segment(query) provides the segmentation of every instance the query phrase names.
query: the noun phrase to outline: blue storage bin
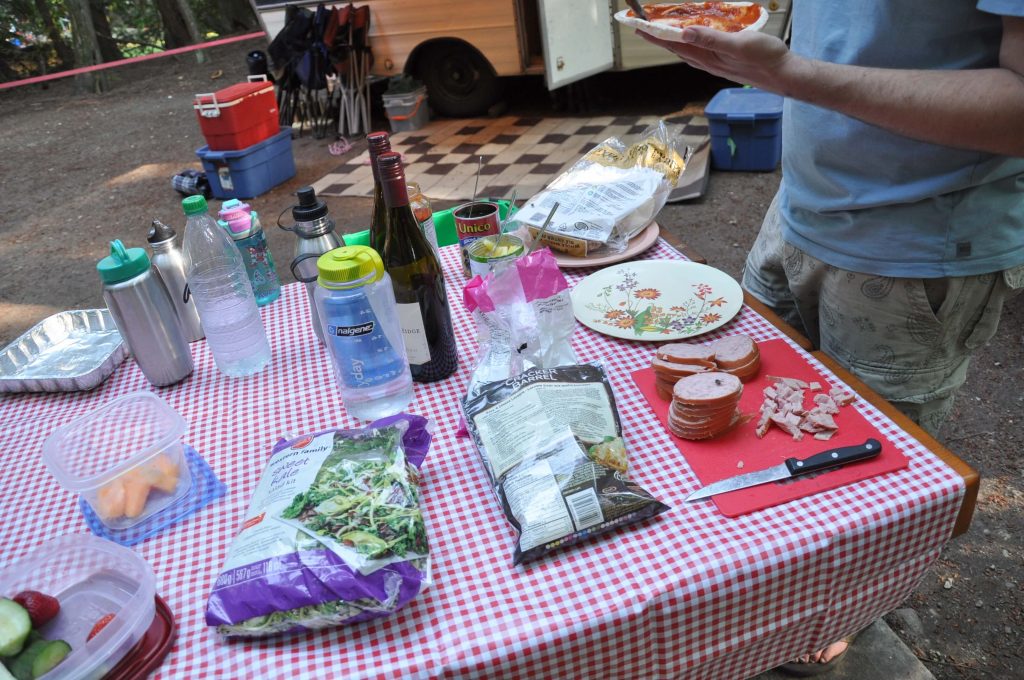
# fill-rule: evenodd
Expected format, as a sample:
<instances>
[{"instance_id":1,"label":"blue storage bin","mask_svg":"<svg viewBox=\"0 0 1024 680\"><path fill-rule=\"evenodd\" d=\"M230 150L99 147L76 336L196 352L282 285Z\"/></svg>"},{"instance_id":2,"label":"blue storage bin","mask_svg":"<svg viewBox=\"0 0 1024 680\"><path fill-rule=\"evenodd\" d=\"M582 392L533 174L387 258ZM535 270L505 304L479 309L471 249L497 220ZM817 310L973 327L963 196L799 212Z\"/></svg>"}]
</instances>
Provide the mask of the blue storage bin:
<instances>
[{"instance_id":1,"label":"blue storage bin","mask_svg":"<svg viewBox=\"0 0 1024 680\"><path fill-rule=\"evenodd\" d=\"M197 149L196 154L202 162L214 197L219 199L256 197L294 176L296 172L292 149L291 128L287 127L266 140L240 150L211 151L207 145Z\"/></svg>"},{"instance_id":2,"label":"blue storage bin","mask_svg":"<svg viewBox=\"0 0 1024 680\"><path fill-rule=\"evenodd\" d=\"M776 168L781 158L781 123L783 107L783 96L751 88L728 88L720 91L713 97L704 110L710 126L712 165L715 169L734 171L770 171Z\"/></svg>"}]
</instances>

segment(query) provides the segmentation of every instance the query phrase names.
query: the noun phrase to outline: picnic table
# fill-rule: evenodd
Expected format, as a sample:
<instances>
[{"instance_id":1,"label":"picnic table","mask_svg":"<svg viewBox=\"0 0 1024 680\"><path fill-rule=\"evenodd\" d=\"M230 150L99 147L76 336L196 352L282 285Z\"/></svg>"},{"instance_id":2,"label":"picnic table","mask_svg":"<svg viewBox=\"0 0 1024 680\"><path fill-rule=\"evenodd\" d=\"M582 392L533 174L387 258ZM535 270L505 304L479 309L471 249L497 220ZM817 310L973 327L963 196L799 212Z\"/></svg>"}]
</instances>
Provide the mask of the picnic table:
<instances>
[{"instance_id":1,"label":"picnic table","mask_svg":"<svg viewBox=\"0 0 1024 680\"><path fill-rule=\"evenodd\" d=\"M205 341L194 343L195 372L179 386L152 388L132 361L126 361L105 384L90 392L0 397L4 458L0 567L12 563L54 536L87 531L74 496L59 486L40 461L40 444L53 428L128 392L152 389L190 423L184 439L206 459L228 489L227 496L134 548L155 570L158 592L171 607L179 628L176 644L153 677L342 677L346 678L469 677L737 678L750 676L865 626L909 596L948 539L969 524L978 476L821 353L806 351L807 344L752 298L732 321L705 337L745 333L760 341L784 338L829 380L844 381L862 397L852 405L910 459L907 468L734 518L725 517L710 503L685 503L686 496L701 485L629 375L650 363L651 344L617 340L578 325L573 343L580 361L602 360L616 395L630 458L630 477L671 508L652 520L628 526L517 568L511 562L514 533L504 518L471 439L458 437L460 402L475 359L475 329L459 298L463 280L457 245L441 250L460 355L460 370L447 381L417 386L410 412L431 417L436 427L431 451L423 467L422 506L431 547L432 585L391 618L313 633L228 643L204 624L205 603L274 443L280 438L356 424L342 407L327 352L310 329L305 291L299 283L285 286L279 300L261 310L274 355L271 366L251 379L230 379L217 372ZM681 259L681 253L661 239L642 259ZM573 284L591 271L577 269L566 274Z\"/></svg>"}]
</instances>

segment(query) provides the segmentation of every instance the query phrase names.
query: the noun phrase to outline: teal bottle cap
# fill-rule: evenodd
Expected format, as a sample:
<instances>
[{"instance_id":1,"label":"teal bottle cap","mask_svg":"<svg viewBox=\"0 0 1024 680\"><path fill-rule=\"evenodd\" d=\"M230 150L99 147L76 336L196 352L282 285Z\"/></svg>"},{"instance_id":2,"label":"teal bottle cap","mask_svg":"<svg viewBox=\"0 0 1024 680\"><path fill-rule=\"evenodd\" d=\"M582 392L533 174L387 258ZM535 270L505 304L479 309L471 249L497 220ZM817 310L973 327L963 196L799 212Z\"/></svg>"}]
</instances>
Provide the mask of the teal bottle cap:
<instances>
[{"instance_id":1,"label":"teal bottle cap","mask_svg":"<svg viewBox=\"0 0 1024 680\"><path fill-rule=\"evenodd\" d=\"M142 248L126 248L120 240L113 240L110 245L110 255L102 259L97 263L96 267L102 281L106 284L116 284L133 278L147 271L150 267L150 262L147 252Z\"/></svg>"}]
</instances>

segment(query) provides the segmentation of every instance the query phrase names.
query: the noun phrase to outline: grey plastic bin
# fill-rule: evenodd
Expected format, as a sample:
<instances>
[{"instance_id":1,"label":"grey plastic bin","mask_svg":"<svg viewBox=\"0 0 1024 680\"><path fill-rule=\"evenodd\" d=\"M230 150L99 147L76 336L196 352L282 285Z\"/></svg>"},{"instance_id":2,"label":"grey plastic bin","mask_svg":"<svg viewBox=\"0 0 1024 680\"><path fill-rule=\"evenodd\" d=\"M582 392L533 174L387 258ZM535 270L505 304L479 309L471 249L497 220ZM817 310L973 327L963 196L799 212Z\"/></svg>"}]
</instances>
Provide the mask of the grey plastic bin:
<instances>
[{"instance_id":1,"label":"grey plastic bin","mask_svg":"<svg viewBox=\"0 0 1024 680\"><path fill-rule=\"evenodd\" d=\"M383 101L386 114L389 120L392 133L421 129L429 121L429 111L426 87L420 87L413 91L403 94L383 94Z\"/></svg>"}]
</instances>

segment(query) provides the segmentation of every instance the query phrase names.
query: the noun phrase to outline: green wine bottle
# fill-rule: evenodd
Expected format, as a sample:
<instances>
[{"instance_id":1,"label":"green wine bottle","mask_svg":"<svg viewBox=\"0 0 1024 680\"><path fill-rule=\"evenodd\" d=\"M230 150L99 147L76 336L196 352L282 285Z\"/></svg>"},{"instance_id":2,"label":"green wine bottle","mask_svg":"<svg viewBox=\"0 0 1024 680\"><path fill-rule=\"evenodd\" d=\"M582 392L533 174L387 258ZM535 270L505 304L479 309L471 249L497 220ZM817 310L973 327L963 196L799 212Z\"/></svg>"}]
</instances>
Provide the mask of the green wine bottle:
<instances>
[{"instance_id":1,"label":"green wine bottle","mask_svg":"<svg viewBox=\"0 0 1024 680\"><path fill-rule=\"evenodd\" d=\"M381 154L391 151L390 139L387 132L380 131L371 133L366 136L368 146L371 169L374 182L373 206L370 223L369 244L373 249L382 255L386 230L387 209L384 202L382 188L377 165L377 160Z\"/></svg>"},{"instance_id":2,"label":"green wine bottle","mask_svg":"<svg viewBox=\"0 0 1024 680\"><path fill-rule=\"evenodd\" d=\"M377 169L386 210L383 241L379 250L386 270L391 276L407 353L414 382L430 382L447 378L457 369L458 353L451 321L443 273L438 259L423 233L410 205L401 158L398 153L386 152L377 157Z\"/></svg>"}]
</instances>

